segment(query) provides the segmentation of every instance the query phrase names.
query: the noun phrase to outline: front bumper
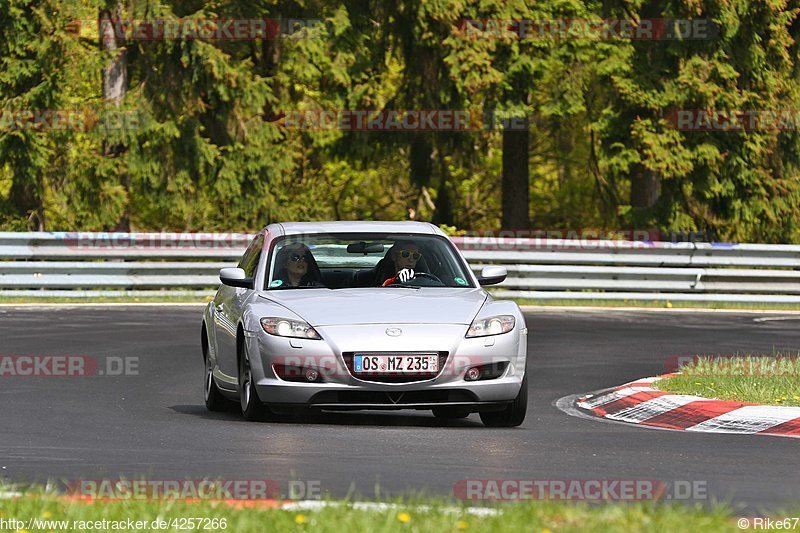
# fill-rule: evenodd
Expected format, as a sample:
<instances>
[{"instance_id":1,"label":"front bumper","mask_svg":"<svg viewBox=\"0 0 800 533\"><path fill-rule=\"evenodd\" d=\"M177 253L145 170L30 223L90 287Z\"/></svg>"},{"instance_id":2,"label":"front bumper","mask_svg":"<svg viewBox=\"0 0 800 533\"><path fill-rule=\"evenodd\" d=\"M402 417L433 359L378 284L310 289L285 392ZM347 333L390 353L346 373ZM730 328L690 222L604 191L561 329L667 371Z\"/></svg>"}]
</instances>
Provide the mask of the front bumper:
<instances>
[{"instance_id":1,"label":"front bumper","mask_svg":"<svg viewBox=\"0 0 800 533\"><path fill-rule=\"evenodd\" d=\"M435 407L460 407L472 410L495 410L504 406L518 395L526 367L527 332L522 326L502 335L469 339L463 337L468 327L464 325L379 324L375 325L333 326L316 328L324 340L287 339L260 332L248 337L249 353L259 355L250 359L256 388L262 402L275 405L300 406L330 409L429 409ZM421 376L410 382L398 383L383 383L357 377L349 371L341 354L349 352L388 352L395 353L432 352L447 353L446 361L435 377ZM276 369L277 365L287 365L297 368L314 368L318 373L320 382L289 381L280 378ZM468 382L464 376L470 366L503 365L503 372L497 377ZM403 328L403 339L390 338L384 333L388 326Z\"/></svg>"}]
</instances>

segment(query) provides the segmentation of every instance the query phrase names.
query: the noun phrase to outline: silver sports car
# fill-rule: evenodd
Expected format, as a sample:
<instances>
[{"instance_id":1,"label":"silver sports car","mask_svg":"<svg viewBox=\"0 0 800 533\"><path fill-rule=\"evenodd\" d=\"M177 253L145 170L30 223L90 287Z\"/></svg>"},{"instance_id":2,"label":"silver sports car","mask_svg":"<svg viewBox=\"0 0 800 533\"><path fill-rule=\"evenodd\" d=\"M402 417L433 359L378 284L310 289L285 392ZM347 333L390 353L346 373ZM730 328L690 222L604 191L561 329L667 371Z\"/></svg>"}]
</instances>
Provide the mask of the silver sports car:
<instances>
[{"instance_id":1,"label":"silver sports car","mask_svg":"<svg viewBox=\"0 0 800 533\"><path fill-rule=\"evenodd\" d=\"M211 410L220 409L226 401L239 401L244 418L254 421L272 413L288 414L308 410L416 409L431 410L437 418L463 418L476 411L486 426L513 427L523 423L527 406L526 352L528 328L515 302L494 300L481 286L502 282L508 273L503 266L486 266L477 278L453 243L434 225L418 222L328 222L271 224L259 232L251 242L237 267L220 270L221 286L204 313L201 338L205 369L205 404Z\"/></svg>"}]
</instances>

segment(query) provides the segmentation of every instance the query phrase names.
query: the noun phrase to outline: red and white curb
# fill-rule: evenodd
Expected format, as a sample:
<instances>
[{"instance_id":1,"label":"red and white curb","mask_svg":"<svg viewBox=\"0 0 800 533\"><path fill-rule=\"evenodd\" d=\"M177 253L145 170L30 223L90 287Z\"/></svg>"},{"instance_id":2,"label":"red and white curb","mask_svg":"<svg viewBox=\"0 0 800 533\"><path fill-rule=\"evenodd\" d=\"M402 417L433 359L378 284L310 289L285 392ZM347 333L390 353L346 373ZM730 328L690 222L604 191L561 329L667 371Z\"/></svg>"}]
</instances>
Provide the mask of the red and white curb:
<instances>
[{"instance_id":1,"label":"red and white curb","mask_svg":"<svg viewBox=\"0 0 800 533\"><path fill-rule=\"evenodd\" d=\"M758 434L800 438L800 407L772 406L704 398L696 396L674 394L656 389L652 386L654 382L674 374L641 379L604 391L579 397L575 401L576 406L596 417L608 420L664 429L717 433Z\"/></svg>"}]
</instances>

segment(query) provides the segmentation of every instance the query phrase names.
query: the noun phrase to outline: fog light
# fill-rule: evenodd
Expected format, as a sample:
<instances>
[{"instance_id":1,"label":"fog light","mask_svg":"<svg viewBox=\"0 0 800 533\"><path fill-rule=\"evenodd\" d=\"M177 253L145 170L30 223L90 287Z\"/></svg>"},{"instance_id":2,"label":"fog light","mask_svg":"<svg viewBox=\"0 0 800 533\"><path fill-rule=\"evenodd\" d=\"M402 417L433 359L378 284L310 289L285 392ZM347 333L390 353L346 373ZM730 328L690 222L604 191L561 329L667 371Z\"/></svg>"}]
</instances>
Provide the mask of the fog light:
<instances>
[{"instance_id":1,"label":"fog light","mask_svg":"<svg viewBox=\"0 0 800 533\"><path fill-rule=\"evenodd\" d=\"M312 382L317 381L319 374L317 370L313 369L307 369L305 372L305 376L307 380L307 381Z\"/></svg>"},{"instance_id":2,"label":"fog light","mask_svg":"<svg viewBox=\"0 0 800 533\"><path fill-rule=\"evenodd\" d=\"M470 381L474 381L479 379L481 375L479 368L475 367L468 369L465 376L465 380Z\"/></svg>"}]
</instances>

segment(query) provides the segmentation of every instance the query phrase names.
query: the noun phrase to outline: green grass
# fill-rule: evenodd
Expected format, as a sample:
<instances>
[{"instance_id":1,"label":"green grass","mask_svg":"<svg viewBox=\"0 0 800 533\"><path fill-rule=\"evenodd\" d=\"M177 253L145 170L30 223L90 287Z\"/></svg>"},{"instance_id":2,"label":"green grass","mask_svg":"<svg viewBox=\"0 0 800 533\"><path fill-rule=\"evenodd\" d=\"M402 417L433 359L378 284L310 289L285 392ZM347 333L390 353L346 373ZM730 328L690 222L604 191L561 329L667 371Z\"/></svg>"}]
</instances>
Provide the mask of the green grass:
<instances>
[{"instance_id":1,"label":"green grass","mask_svg":"<svg viewBox=\"0 0 800 533\"><path fill-rule=\"evenodd\" d=\"M724 358L703 357L681 368L681 374L657 382L656 386L662 390L675 393L769 405L800 406L800 356L783 356L779 354L773 357L755 356L743 356Z\"/></svg>"},{"instance_id":2,"label":"green grass","mask_svg":"<svg viewBox=\"0 0 800 533\"><path fill-rule=\"evenodd\" d=\"M533 501L493 505L498 511L494 516L477 516L468 512L464 504L458 505L441 500L424 502L425 510L418 507L423 500L414 499L396 500L393 507L386 509L355 509L345 502L338 502L319 510L283 510L275 508L236 508L221 502L190 503L181 501L127 500L90 503L64 500L39 491L20 497L0 501L0 518L84 521L123 521L129 519L151 522L157 518L165 520L185 518L224 519L227 527L218 527L210 530L236 532L255 531L373 532L522 531L542 532L571 531L626 532L632 531L721 532L736 531L736 518L729 508L722 506L703 507L653 502L645 503L614 503L594 505L547 501Z\"/></svg>"}]
</instances>

